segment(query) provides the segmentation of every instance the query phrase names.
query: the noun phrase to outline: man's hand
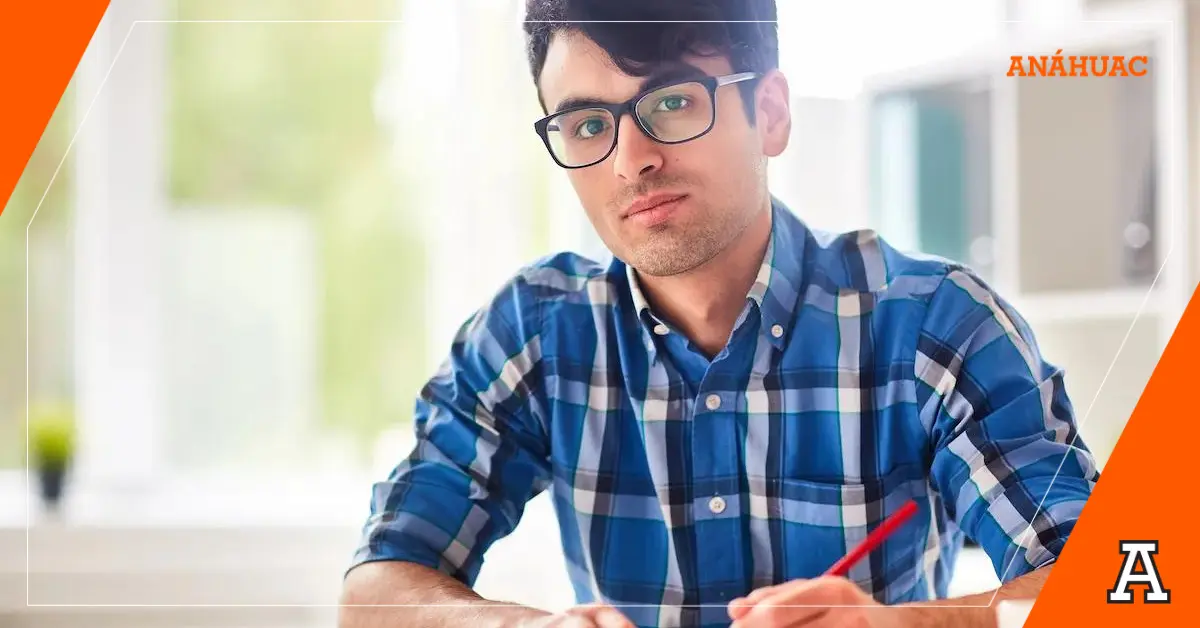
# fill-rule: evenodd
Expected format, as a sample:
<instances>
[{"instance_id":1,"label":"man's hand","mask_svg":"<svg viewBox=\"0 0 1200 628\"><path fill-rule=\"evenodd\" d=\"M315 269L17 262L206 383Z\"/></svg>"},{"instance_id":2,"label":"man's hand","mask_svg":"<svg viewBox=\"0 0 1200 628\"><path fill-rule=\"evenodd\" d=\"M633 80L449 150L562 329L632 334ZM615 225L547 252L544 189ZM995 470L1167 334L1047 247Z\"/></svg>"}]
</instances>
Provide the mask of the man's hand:
<instances>
[{"instance_id":1,"label":"man's hand","mask_svg":"<svg viewBox=\"0 0 1200 628\"><path fill-rule=\"evenodd\" d=\"M734 621L730 628L761 628L854 626L860 628L898 628L906 626L920 626L924 628L995 628L997 620L993 603L1008 599L1030 600L1036 598L1051 570L1049 564L1007 582L996 590L956 597L886 606L879 604L850 581L839 577L821 577L809 580L798 580L755 590L748 596L734 600L729 605L729 615Z\"/></svg>"},{"instance_id":2,"label":"man's hand","mask_svg":"<svg viewBox=\"0 0 1200 628\"><path fill-rule=\"evenodd\" d=\"M624 617L621 613L609 606L596 604L578 606L561 613L521 623L520 628L637 628L634 624Z\"/></svg>"},{"instance_id":3,"label":"man's hand","mask_svg":"<svg viewBox=\"0 0 1200 628\"><path fill-rule=\"evenodd\" d=\"M736 599L729 604L729 613L734 622L730 628L779 628L803 626L807 628L851 626L861 628L893 628L901 624L896 616L898 609L890 609L879 604L846 578L827 576L808 580L798 580L755 590L747 597Z\"/></svg>"}]
</instances>

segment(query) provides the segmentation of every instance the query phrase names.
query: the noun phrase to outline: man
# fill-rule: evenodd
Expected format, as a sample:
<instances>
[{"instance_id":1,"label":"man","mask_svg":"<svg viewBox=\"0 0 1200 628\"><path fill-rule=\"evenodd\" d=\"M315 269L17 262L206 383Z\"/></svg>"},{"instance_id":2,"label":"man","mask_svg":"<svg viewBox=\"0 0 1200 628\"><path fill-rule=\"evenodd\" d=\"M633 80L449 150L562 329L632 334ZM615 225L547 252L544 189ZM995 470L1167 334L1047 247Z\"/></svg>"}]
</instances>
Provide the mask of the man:
<instances>
[{"instance_id":1,"label":"man","mask_svg":"<svg viewBox=\"0 0 1200 628\"><path fill-rule=\"evenodd\" d=\"M1044 582L1098 476L1078 435L1060 371L1042 360L1025 321L969 269L948 261L902 254L868 231L832 236L811 229L768 193L766 164L790 142L788 83L778 69L774 0L530 0L526 28L532 73L546 116L534 125L552 159L567 172L593 226L616 258L606 267L567 253L526 267L461 328L445 364L421 392L414 417L418 446L375 491L363 542L345 582L341 625L348 628L395 626L596 627L657 626L980 626L993 624L989 603L993 592L945 601L947 586L964 535L985 549L1003 583L995 599L1034 597ZM470 589L489 545L513 530L528 499L551 489L579 607L561 615L482 599ZM825 570L910 499L919 513L844 577L820 577Z\"/></svg>"}]
</instances>

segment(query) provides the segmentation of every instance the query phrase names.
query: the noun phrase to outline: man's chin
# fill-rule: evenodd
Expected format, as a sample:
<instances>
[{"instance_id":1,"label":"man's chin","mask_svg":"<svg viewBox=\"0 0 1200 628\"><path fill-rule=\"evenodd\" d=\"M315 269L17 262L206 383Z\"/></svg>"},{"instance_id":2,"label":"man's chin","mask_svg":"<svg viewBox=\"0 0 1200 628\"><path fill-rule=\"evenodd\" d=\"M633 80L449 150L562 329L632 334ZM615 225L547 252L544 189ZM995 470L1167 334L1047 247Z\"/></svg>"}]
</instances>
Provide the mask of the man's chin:
<instances>
[{"instance_id":1,"label":"man's chin","mask_svg":"<svg viewBox=\"0 0 1200 628\"><path fill-rule=\"evenodd\" d=\"M684 247L671 247L666 249L655 247L646 247L641 250L635 251L626 262L640 274L656 277L667 277L685 274L703 265L711 256L705 256L697 255L698 251L694 249L688 250Z\"/></svg>"}]
</instances>

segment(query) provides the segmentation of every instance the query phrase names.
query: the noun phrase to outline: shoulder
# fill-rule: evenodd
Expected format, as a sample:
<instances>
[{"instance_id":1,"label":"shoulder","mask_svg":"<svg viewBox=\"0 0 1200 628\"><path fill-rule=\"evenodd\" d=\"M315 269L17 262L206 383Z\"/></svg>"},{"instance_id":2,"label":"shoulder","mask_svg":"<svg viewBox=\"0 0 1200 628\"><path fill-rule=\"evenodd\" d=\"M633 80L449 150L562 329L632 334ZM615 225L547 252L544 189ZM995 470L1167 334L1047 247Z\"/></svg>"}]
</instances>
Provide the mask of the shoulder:
<instances>
[{"instance_id":1,"label":"shoulder","mask_svg":"<svg viewBox=\"0 0 1200 628\"><path fill-rule=\"evenodd\" d=\"M1025 334L1025 322L1014 308L988 281L967 265L944 257L902 250L896 247L875 231L867 229L836 233L810 229L808 233L810 254L806 256L813 282L820 288L840 296L869 294L876 303L895 299L922 304L924 326L928 328L957 328L991 319L1002 326Z\"/></svg>"},{"instance_id":2,"label":"shoulder","mask_svg":"<svg viewBox=\"0 0 1200 628\"><path fill-rule=\"evenodd\" d=\"M521 268L513 281L519 284L541 303L588 301L593 298L603 298L612 289L611 268L591 259L572 252L562 252L540 258Z\"/></svg>"},{"instance_id":3,"label":"shoulder","mask_svg":"<svg viewBox=\"0 0 1200 628\"><path fill-rule=\"evenodd\" d=\"M617 264L606 265L573 252L561 252L539 258L521 267L496 293L488 305L488 310L501 316L514 327L528 328L532 322L540 325L541 320L557 312L585 307L588 312L595 305L609 305L615 303L621 293L620 289L626 280L623 272L617 272Z\"/></svg>"},{"instance_id":4,"label":"shoulder","mask_svg":"<svg viewBox=\"0 0 1200 628\"><path fill-rule=\"evenodd\" d=\"M490 364L501 364L517 355L538 356L545 334L547 321L563 322L569 325L576 320L590 319L593 309L590 305L605 299L614 299L616 293L609 278L612 273L596 262L572 253L561 253L540 258L523 266L502 283L459 327L453 342L456 351L481 355ZM564 320L560 310L566 306L575 319Z\"/></svg>"},{"instance_id":5,"label":"shoulder","mask_svg":"<svg viewBox=\"0 0 1200 628\"><path fill-rule=\"evenodd\" d=\"M900 250L871 228L841 232L832 232L809 228L807 232L807 264L813 280L835 292L888 293L892 296L928 297L946 277L956 272L971 273L961 264L942 257Z\"/></svg>"}]
</instances>

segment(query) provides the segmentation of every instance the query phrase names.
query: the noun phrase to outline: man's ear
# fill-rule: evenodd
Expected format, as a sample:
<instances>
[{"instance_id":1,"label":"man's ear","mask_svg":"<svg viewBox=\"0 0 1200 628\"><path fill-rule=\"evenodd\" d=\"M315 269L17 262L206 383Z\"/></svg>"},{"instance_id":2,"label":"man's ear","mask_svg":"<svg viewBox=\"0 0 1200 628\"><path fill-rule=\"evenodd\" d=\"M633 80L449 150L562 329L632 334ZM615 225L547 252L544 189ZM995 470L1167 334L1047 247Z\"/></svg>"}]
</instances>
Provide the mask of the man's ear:
<instances>
[{"instance_id":1,"label":"man's ear","mask_svg":"<svg viewBox=\"0 0 1200 628\"><path fill-rule=\"evenodd\" d=\"M768 157L776 157L787 147L790 135L791 125L789 86L786 78L778 69L769 72L759 80L756 99L758 129L763 146L763 152Z\"/></svg>"}]
</instances>

